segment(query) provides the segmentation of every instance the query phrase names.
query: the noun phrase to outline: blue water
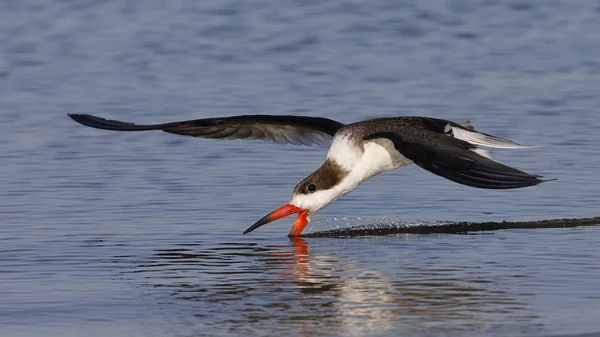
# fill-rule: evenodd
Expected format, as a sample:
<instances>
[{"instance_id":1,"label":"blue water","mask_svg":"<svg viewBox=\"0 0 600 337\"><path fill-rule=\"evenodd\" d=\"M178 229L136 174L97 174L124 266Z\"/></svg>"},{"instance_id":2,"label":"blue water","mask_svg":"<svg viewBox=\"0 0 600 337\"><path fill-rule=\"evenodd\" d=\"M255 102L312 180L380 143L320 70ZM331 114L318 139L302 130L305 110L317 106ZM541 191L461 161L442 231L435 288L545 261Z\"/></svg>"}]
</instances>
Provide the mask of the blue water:
<instances>
[{"instance_id":1,"label":"blue water","mask_svg":"<svg viewBox=\"0 0 600 337\"><path fill-rule=\"evenodd\" d=\"M320 166L327 150L257 142L201 140L158 132L122 133L95 130L75 124L65 113L87 113L134 122L160 122L243 114L293 114L330 117L346 123L373 117L418 115L470 122L479 130L541 148L513 151L493 150L492 155L504 163L557 180L526 189L503 191L478 190L452 183L414 166L379 175L319 213L307 230L312 233L367 223L372 226L398 221L415 225L444 221L522 221L599 216L600 118L600 5L595 1L398 1L51 1L0 1L0 336L236 336L240 335L345 336L569 336L600 332L600 227L498 230L461 235L418 234L289 240L286 236L293 220L280 220L242 237L241 232L267 213L289 201L295 184Z\"/></svg>"}]
</instances>

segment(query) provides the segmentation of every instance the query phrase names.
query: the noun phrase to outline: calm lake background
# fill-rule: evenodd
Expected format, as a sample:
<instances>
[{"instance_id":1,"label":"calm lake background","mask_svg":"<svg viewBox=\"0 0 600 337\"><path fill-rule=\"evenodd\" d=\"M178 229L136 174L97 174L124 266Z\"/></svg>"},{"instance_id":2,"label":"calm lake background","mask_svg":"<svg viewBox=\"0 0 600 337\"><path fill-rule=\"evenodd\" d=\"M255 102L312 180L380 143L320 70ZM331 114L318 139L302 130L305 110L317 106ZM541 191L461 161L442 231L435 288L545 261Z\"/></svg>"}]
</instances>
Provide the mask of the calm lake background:
<instances>
[{"instance_id":1,"label":"calm lake background","mask_svg":"<svg viewBox=\"0 0 600 337\"><path fill-rule=\"evenodd\" d=\"M482 131L541 148L491 151L496 159L531 173L558 179L535 187L504 191L479 190L452 183L414 166L377 176L314 217L309 233L360 225L377 226L396 222L420 227L448 221L522 221L600 216L600 134L600 2L590 0L564 1L401 1L286 1L57 1L0 1L0 336L216 336L261 335L322 336L575 336L600 332L600 226L542 229L511 229L458 235L442 234L290 239L286 236L294 219L279 220L243 237L241 232L267 213L289 201L295 184L320 166L327 150L256 142L203 140L161 133L117 133L86 128L71 121L65 113L87 113L133 122L148 123L244 114L292 114L329 117L345 123L382 116L420 115L469 122Z\"/></svg>"}]
</instances>

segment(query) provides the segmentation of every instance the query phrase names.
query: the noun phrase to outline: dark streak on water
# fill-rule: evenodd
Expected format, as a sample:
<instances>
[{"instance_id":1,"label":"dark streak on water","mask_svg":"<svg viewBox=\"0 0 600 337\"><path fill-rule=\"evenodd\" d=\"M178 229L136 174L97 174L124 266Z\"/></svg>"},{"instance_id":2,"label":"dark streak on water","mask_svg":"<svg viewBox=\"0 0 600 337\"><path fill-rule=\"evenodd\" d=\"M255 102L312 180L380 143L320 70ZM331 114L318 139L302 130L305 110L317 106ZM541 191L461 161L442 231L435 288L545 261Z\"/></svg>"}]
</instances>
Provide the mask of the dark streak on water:
<instances>
[{"instance_id":1,"label":"dark streak on water","mask_svg":"<svg viewBox=\"0 0 600 337\"><path fill-rule=\"evenodd\" d=\"M437 223L423 224L397 223L369 225L358 227L352 227L304 234L303 237L341 237L364 236L375 236L399 234L454 234L509 229L524 229L565 228L588 226L595 226L600 224L600 217L595 217L591 218L559 219L553 219L534 221L528 221L478 222Z\"/></svg>"}]
</instances>

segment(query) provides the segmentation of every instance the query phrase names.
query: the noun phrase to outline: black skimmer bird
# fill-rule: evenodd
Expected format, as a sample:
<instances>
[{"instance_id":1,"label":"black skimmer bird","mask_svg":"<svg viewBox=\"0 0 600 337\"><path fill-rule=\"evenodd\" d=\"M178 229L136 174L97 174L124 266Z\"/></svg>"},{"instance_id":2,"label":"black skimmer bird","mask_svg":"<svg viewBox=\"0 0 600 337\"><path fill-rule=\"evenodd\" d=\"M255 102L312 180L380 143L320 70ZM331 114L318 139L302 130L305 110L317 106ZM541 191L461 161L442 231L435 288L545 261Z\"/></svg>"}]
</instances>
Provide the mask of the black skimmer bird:
<instances>
[{"instance_id":1,"label":"black skimmer bird","mask_svg":"<svg viewBox=\"0 0 600 337\"><path fill-rule=\"evenodd\" d=\"M527 147L506 139L479 132L470 126L440 119L423 117L401 117L372 119L346 125L337 121L325 118L298 116L252 115L200 119L152 125L141 125L106 119L86 114L68 114L72 119L81 124L98 129L121 131L136 131L161 130L170 133L210 139L260 139L285 144L331 146L322 166L299 183L295 188L290 202L262 218L244 232L248 233L272 221L294 214L299 214L288 236L299 236L310 221L310 217L338 198L354 190L359 184L380 173L402 167L413 163L435 174L464 185L488 189L511 189L536 185L544 181L540 176L532 175L493 160L486 151L477 146L515 149Z\"/></svg>"}]
</instances>

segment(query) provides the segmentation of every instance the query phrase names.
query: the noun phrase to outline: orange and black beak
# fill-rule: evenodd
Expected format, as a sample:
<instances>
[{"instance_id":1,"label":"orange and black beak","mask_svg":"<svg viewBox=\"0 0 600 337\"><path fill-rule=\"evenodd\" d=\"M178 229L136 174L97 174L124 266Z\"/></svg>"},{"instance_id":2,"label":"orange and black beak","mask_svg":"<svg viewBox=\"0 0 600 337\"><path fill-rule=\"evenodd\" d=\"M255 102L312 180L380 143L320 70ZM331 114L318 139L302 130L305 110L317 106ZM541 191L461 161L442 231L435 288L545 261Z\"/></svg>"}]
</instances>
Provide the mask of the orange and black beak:
<instances>
[{"instance_id":1,"label":"orange and black beak","mask_svg":"<svg viewBox=\"0 0 600 337\"><path fill-rule=\"evenodd\" d=\"M288 235L291 237L295 236L299 236L304 229L309 223L308 216L309 211L300 208L291 204L287 204L283 206L267 215L258 221L253 225L243 232L244 235L268 223L290 215L292 214L299 213L299 214L291 230Z\"/></svg>"}]
</instances>

